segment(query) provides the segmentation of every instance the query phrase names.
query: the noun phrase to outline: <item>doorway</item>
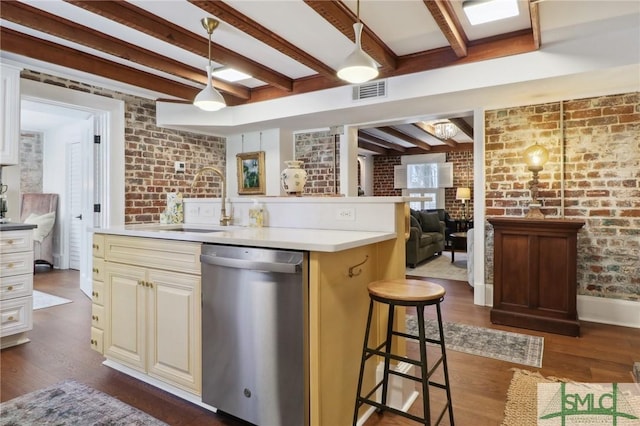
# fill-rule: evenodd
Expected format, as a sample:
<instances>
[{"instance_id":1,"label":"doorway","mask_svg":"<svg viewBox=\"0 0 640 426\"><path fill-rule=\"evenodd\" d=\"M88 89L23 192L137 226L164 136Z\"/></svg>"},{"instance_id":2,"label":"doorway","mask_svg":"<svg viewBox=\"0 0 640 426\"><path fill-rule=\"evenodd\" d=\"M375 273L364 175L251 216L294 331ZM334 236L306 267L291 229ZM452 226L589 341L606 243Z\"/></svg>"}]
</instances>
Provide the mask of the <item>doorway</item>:
<instances>
[{"instance_id":1,"label":"doorway","mask_svg":"<svg viewBox=\"0 0 640 426\"><path fill-rule=\"evenodd\" d=\"M43 191L56 192L65 195L65 200L60 206L59 216L61 229L58 250L60 254L59 267L66 269L72 264L80 270L80 288L89 298L92 290L92 274L91 243L93 229L124 224L124 101L118 100L28 80L21 80L22 103L28 102L42 109L64 111L65 116L75 116L75 123L60 128L58 132L51 132L52 138L62 145L51 146L51 150L44 149L43 171L48 177L44 178ZM77 251L77 260L69 260L73 250ZM23 116L24 127L28 127L28 114ZM79 174L80 180L72 185ZM71 167L70 160L76 165Z\"/></svg>"}]
</instances>

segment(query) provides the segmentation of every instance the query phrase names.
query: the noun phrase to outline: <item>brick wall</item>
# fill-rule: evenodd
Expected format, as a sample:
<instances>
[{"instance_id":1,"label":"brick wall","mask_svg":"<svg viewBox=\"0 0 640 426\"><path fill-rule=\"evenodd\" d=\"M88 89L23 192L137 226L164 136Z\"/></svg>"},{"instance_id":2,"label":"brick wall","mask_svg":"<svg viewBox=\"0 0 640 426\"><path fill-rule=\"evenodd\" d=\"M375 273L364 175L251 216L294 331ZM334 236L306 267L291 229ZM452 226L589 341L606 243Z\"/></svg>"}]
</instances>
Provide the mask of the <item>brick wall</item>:
<instances>
[{"instance_id":1,"label":"brick wall","mask_svg":"<svg viewBox=\"0 0 640 426\"><path fill-rule=\"evenodd\" d=\"M527 183L532 174L526 170L521 155L525 148L537 141L549 150L550 158L540 175L540 198L543 203L543 212L550 217L562 217L562 181L561 153L564 142L564 207L564 217L584 220L586 224L578 236L578 294L640 301L640 93L624 94L563 101L564 134L561 129L560 103L553 103L487 111L485 116L486 152L486 216L521 216L525 214L530 196ZM487 226L487 283L493 283L492 268L493 239L491 229Z\"/></svg>"},{"instance_id":2,"label":"brick wall","mask_svg":"<svg viewBox=\"0 0 640 426\"><path fill-rule=\"evenodd\" d=\"M402 190L398 189L394 189L394 166L401 164L401 156L384 156L376 155L373 159L373 196L402 196Z\"/></svg>"},{"instance_id":3,"label":"brick wall","mask_svg":"<svg viewBox=\"0 0 640 426\"><path fill-rule=\"evenodd\" d=\"M340 154L339 145L329 131L319 131L321 132L302 133L296 134L294 144L295 159L304 162L302 168L307 171L307 182L304 189L304 195L331 195L340 193L340 175L339 158ZM334 177L334 167L335 169L335 180Z\"/></svg>"},{"instance_id":4,"label":"brick wall","mask_svg":"<svg viewBox=\"0 0 640 426\"><path fill-rule=\"evenodd\" d=\"M473 153L470 149L469 151L454 151L447 153L447 157L446 161L453 163L453 188L445 188L445 208L449 213L452 218L462 219L466 210L466 218L473 218ZM471 195L472 199L465 202L465 209L461 200L456 200L456 192L458 187L469 187L471 190Z\"/></svg>"},{"instance_id":5,"label":"brick wall","mask_svg":"<svg viewBox=\"0 0 640 426\"><path fill-rule=\"evenodd\" d=\"M20 133L19 154L20 180L20 193L43 193L43 134L40 132L28 132L24 131Z\"/></svg>"},{"instance_id":6,"label":"brick wall","mask_svg":"<svg viewBox=\"0 0 640 426\"><path fill-rule=\"evenodd\" d=\"M155 105L154 101L27 70L22 70L21 77L23 78L125 101L125 223L158 222L160 213L166 208L166 192L182 192L185 197L219 197L221 193L221 186L219 181L211 176L204 177L204 182L191 189L193 178L198 168L205 165L210 165L220 168L224 174L226 156L224 138L207 136L186 132L160 128L155 125ZM186 165L186 174L174 174L174 160L184 161Z\"/></svg>"}]
</instances>

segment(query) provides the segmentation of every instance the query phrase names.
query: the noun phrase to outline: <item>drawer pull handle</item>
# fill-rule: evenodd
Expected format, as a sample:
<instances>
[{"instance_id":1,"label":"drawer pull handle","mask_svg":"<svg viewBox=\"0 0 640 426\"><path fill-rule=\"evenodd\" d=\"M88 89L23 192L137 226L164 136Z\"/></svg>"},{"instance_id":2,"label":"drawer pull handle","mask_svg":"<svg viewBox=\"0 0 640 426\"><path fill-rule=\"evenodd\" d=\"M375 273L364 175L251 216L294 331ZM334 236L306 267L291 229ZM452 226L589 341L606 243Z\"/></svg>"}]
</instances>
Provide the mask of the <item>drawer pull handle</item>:
<instances>
[{"instance_id":1,"label":"drawer pull handle","mask_svg":"<svg viewBox=\"0 0 640 426\"><path fill-rule=\"evenodd\" d=\"M98 316L92 315L92 319L96 321L98 321Z\"/></svg>"},{"instance_id":2,"label":"drawer pull handle","mask_svg":"<svg viewBox=\"0 0 640 426\"><path fill-rule=\"evenodd\" d=\"M9 316L8 319L8 321L13 321L14 319L14 317L13 316Z\"/></svg>"},{"instance_id":3,"label":"drawer pull handle","mask_svg":"<svg viewBox=\"0 0 640 426\"><path fill-rule=\"evenodd\" d=\"M153 284L154 283L150 282L148 284L150 288L153 288Z\"/></svg>"},{"instance_id":4,"label":"drawer pull handle","mask_svg":"<svg viewBox=\"0 0 640 426\"><path fill-rule=\"evenodd\" d=\"M10 245L13 245L14 244L14 240L10 240L12 239L8 240L7 239L7 243Z\"/></svg>"},{"instance_id":5,"label":"drawer pull handle","mask_svg":"<svg viewBox=\"0 0 640 426\"><path fill-rule=\"evenodd\" d=\"M10 263L6 266L9 268L14 268L14 263Z\"/></svg>"},{"instance_id":6,"label":"drawer pull handle","mask_svg":"<svg viewBox=\"0 0 640 426\"><path fill-rule=\"evenodd\" d=\"M92 338L90 342L91 344L92 345L98 344L96 343L98 342L93 339Z\"/></svg>"},{"instance_id":7,"label":"drawer pull handle","mask_svg":"<svg viewBox=\"0 0 640 426\"><path fill-rule=\"evenodd\" d=\"M13 290L13 286L8 286L7 289L7 291L12 291Z\"/></svg>"}]
</instances>

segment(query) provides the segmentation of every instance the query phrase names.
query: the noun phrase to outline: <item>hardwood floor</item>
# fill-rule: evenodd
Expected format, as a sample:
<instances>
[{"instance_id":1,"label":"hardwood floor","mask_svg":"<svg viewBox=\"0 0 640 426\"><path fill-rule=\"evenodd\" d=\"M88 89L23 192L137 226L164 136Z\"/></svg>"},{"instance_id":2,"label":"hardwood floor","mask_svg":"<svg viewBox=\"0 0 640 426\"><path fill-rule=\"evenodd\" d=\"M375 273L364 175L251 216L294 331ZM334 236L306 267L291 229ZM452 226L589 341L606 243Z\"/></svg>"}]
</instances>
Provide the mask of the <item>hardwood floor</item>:
<instances>
[{"instance_id":1,"label":"hardwood floor","mask_svg":"<svg viewBox=\"0 0 640 426\"><path fill-rule=\"evenodd\" d=\"M1 371L0 400L5 401L69 378L78 380L130 404L171 425L243 425L240 421L215 414L102 365L103 357L89 348L91 304L89 299L81 293L78 287L79 274L74 271L49 271L45 268L35 274L34 285L36 289L73 300L73 303L34 311L34 329L29 333L30 343L1 351ZM543 375L562 377L585 382L630 382L633 360L637 361L640 353L640 333L637 329L582 322L582 335L578 338L492 325L489 321L489 308L473 305L472 291L465 282L432 279L445 287L447 292L443 306L443 320L543 336L545 340L543 368L539 370ZM512 375L511 368L527 368L515 364L451 351L447 351L455 419L457 425L499 425L502 420L507 391ZM387 413L382 416L374 415L367 421L366 426L399 425L415 425L412 421ZM420 413L422 407L414 407L411 412ZM416 350L410 346L410 353Z\"/></svg>"}]
</instances>

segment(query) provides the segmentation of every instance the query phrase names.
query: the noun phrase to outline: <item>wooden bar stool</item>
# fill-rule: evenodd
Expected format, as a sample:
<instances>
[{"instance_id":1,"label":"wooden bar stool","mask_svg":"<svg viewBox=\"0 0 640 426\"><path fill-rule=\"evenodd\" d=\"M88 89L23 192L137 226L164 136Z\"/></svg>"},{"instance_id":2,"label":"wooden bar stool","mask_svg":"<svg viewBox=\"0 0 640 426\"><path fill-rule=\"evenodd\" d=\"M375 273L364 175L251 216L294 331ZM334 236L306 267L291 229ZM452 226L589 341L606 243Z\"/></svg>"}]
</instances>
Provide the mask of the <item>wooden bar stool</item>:
<instances>
[{"instance_id":1,"label":"wooden bar stool","mask_svg":"<svg viewBox=\"0 0 640 426\"><path fill-rule=\"evenodd\" d=\"M365 404L376 407L378 412L388 411L427 425L431 425L431 417L429 397L429 385L446 390L447 403L438 416L435 424L439 424L448 409L450 424L454 426L454 422L445 349L443 328L440 304L444 299L445 291L442 286L425 281L405 279L375 281L368 285L370 304L364 341L353 422L356 426L359 408ZM390 374L417 381L422 383L422 392L424 412L423 418L398 410L387 405L388 380ZM374 301L388 305L389 309L386 340L375 348L368 348L369 335L371 326ZM394 315L396 306L407 306L416 308L418 322L418 336L411 335L393 330ZM364 371L366 361L375 355L382 356L384 360L384 372L382 380L376 384L368 394L361 396ZM393 335L415 340L419 342L420 361L390 353ZM439 334L438 339L425 337L424 314L425 306L436 305ZM389 369L391 359L398 361L403 361L420 367L421 373L420 377L413 376ZM441 355L429 370L427 360L426 342L439 345L441 349ZM434 382L429 379L442 364L444 376L444 384ZM382 395L381 402L377 402L370 398L382 385Z\"/></svg>"}]
</instances>

